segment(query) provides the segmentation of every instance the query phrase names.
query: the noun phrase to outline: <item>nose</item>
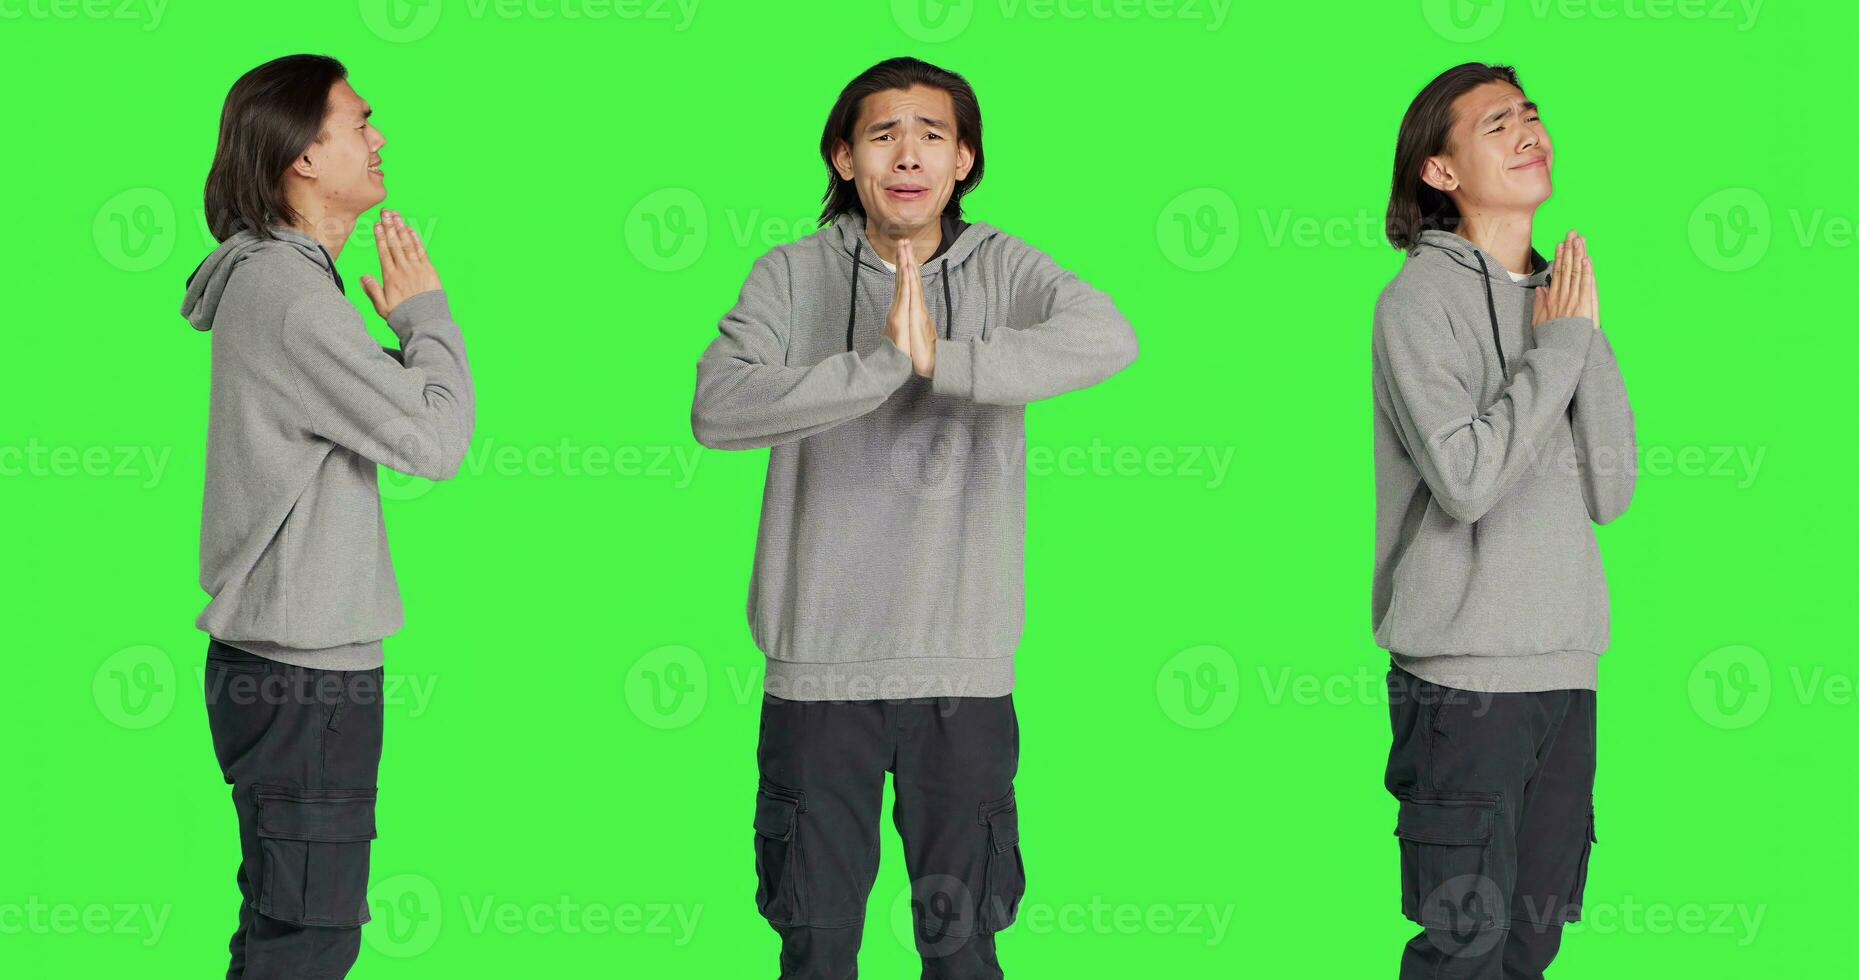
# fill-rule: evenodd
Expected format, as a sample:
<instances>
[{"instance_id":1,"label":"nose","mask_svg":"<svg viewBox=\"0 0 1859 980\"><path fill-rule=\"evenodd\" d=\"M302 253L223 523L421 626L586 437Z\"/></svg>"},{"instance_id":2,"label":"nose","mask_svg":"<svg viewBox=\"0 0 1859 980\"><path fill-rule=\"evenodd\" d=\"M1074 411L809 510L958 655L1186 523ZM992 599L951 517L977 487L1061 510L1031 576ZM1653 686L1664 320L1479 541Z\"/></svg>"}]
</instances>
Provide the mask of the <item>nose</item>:
<instances>
[{"instance_id":1,"label":"nose","mask_svg":"<svg viewBox=\"0 0 1859 980\"><path fill-rule=\"evenodd\" d=\"M920 169L920 164L917 159L913 145L907 140L900 150L895 166L897 171L914 171Z\"/></svg>"},{"instance_id":2,"label":"nose","mask_svg":"<svg viewBox=\"0 0 1859 980\"><path fill-rule=\"evenodd\" d=\"M371 136L369 143L371 150L378 151L385 145L385 136L377 129L371 129Z\"/></svg>"}]
</instances>

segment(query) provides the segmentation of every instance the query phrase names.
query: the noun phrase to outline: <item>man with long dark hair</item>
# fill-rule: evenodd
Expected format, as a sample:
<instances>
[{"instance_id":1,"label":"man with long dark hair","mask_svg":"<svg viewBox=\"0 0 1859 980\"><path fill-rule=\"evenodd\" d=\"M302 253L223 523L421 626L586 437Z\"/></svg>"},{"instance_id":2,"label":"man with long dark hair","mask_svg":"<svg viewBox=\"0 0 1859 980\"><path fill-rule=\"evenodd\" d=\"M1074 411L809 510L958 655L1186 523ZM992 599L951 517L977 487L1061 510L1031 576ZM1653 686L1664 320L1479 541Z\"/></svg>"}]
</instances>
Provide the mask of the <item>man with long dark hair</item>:
<instances>
[{"instance_id":1,"label":"man with long dark hair","mask_svg":"<svg viewBox=\"0 0 1859 980\"><path fill-rule=\"evenodd\" d=\"M373 229L383 274L361 277L362 289L401 342L397 352L373 342L334 265L359 216L385 199L381 135L337 60L296 54L266 63L239 78L226 98L205 197L207 224L220 244L190 276L181 313L196 329L212 332L211 398L200 553L200 584L212 596L196 623L209 634L204 689L214 750L233 797L243 853L236 880L244 898L230 946L229 980L342 977L358 955L375 810L382 729L382 640L402 626L402 612L383 526L375 465L437 480L455 474L474 428L473 392L463 342L422 241L397 213L385 212Z\"/></svg>"},{"instance_id":2,"label":"man with long dark hair","mask_svg":"<svg viewBox=\"0 0 1859 980\"><path fill-rule=\"evenodd\" d=\"M974 92L961 75L900 57L869 68L844 88L829 115L819 148L829 174L821 231L762 255L698 365L692 421L699 442L720 449L771 447L748 611L753 638L766 656L754 821L758 908L780 935L782 977L854 977L867 897L877 871L883 778L891 771L924 978L1001 977L993 935L1013 921L1025 885L1013 784L1019 731L1012 704L1013 656L1023 627L1024 405L1097 383L1124 368L1137 355L1133 331L1109 299L1033 247L985 223L963 221L962 200L983 174L981 115Z\"/></svg>"},{"instance_id":3,"label":"man with long dark hair","mask_svg":"<svg viewBox=\"0 0 1859 980\"><path fill-rule=\"evenodd\" d=\"M1570 231L1548 263L1530 245L1535 210L1551 195L1552 148L1540 112L1509 67L1466 63L1437 77L1414 99L1400 126L1387 222L1389 240L1408 254L1401 271L1379 296L1372 335L1377 524L1372 610L1375 641L1392 655L1388 681L1392 735L1384 785L1397 798L1403 913L1424 928L1404 947L1401 977L1540 978L1559 948L1563 923L1579 918L1594 830L1596 661L1609 642L1608 594L1592 526L1618 518L1631 498L1636 474L1633 418L1610 342L1599 329L1597 289L1584 237Z\"/></svg>"}]
</instances>

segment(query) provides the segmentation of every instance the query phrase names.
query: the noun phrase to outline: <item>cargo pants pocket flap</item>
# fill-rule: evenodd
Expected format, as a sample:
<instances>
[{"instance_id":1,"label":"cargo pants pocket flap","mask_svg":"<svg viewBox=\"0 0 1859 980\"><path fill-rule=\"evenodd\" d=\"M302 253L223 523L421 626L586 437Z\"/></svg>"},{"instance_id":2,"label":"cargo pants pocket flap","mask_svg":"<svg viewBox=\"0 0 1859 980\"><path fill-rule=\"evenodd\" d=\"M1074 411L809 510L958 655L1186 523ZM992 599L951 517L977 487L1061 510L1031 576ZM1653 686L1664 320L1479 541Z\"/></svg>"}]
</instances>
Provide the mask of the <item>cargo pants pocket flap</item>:
<instances>
[{"instance_id":1,"label":"cargo pants pocket flap","mask_svg":"<svg viewBox=\"0 0 1859 980\"><path fill-rule=\"evenodd\" d=\"M802 911L799 895L798 871L801 842L796 839L798 814L805 810L803 793L763 781L758 788L754 818L757 889L756 900L758 911L774 925L800 924Z\"/></svg>"},{"instance_id":2,"label":"cargo pants pocket flap","mask_svg":"<svg viewBox=\"0 0 1859 980\"><path fill-rule=\"evenodd\" d=\"M376 838L375 807L377 792L370 790L339 790L305 791L275 790L261 788L256 791L257 802L257 832L260 837L305 841L334 842L366 841Z\"/></svg>"},{"instance_id":3,"label":"cargo pants pocket flap","mask_svg":"<svg viewBox=\"0 0 1859 980\"><path fill-rule=\"evenodd\" d=\"M355 789L306 790L256 787L256 831L261 851L256 886L258 913L271 918L300 925L356 927L371 920L366 900L371 840L376 837L375 811L376 791Z\"/></svg>"},{"instance_id":4,"label":"cargo pants pocket flap","mask_svg":"<svg viewBox=\"0 0 1859 980\"><path fill-rule=\"evenodd\" d=\"M985 932L998 932L1013 923L1026 888L1026 874L1020 846L1016 801L1011 790L1004 798L980 804L978 821L987 827L991 847L985 863L984 887L979 897L978 927Z\"/></svg>"},{"instance_id":5,"label":"cargo pants pocket flap","mask_svg":"<svg viewBox=\"0 0 1859 980\"><path fill-rule=\"evenodd\" d=\"M993 849L995 853L1002 853L1019 843L1020 838L1017 821L1017 807L1011 795L1004 800L982 806L981 821L988 826Z\"/></svg>"},{"instance_id":6,"label":"cargo pants pocket flap","mask_svg":"<svg viewBox=\"0 0 1859 980\"><path fill-rule=\"evenodd\" d=\"M1498 796L1471 798L1401 798L1395 834L1400 840L1402 879L1401 903L1404 916L1429 928L1448 928L1463 941L1484 942L1491 930L1501 928L1507 919L1508 895L1501 891L1492 869L1490 852L1500 804Z\"/></svg>"},{"instance_id":7,"label":"cargo pants pocket flap","mask_svg":"<svg viewBox=\"0 0 1859 980\"><path fill-rule=\"evenodd\" d=\"M792 795L764 784L758 791L754 821L754 828L758 834L774 840L785 841L792 839L797 814L802 806L797 793Z\"/></svg>"},{"instance_id":8,"label":"cargo pants pocket flap","mask_svg":"<svg viewBox=\"0 0 1859 980\"><path fill-rule=\"evenodd\" d=\"M1395 835L1405 840L1430 844L1453 845L1485 845L1491 841L1497 805L1496 800L1474 799L1413 799L1400 800Z\"/></svg>"}]
</instances>

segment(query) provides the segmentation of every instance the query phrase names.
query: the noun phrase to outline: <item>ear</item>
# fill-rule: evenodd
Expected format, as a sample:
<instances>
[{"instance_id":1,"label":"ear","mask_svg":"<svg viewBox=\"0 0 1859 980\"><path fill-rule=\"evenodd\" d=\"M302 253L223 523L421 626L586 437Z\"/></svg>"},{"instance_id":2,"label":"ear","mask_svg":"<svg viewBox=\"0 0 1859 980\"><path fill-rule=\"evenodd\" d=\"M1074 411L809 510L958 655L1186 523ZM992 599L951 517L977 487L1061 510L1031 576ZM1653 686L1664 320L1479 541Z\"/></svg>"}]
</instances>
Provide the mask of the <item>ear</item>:
<instances>
[{"instance_id":1,"label":"ear","mask_svg":"<svg viewBox=\"0 0 1859 980\"><path fill-rule=\"evenodd\" d=\"M318 176L318 168L316 162L311 158L308 148L293 160L288 172L304 179L313 180Z\"/></svg>"},{"instance_id":2,"label":"ear","mask_svg":"<svg viewBox=\"0 0 1859 980\"><path fill-rule=\"evenodd\" d=\"M1459 181L1446 160L1439 156L1431 156L1424 162L1420 176L1421 181L1445 194L1458 188Z\"/></svg>"},{"instance_id":3,"label":"ear","mask_svg":"<svg viewBox=\"0 0 1859 980\"><path fill-rule=\"evenodd\" d=\"M973 164L974 154L972 147L966 140L958 141L958 151L955 169L955 178L957 182L965 180Z\"/></svg>"},{"instance_id":4,"label":"ear","mask_svg":"<svg viewBox=\"0 0 1859 980\"><path fill-rule=\"evenodd\" d=\"M849 181L853 178L853 153L848 143L844 139L836 140L833 152L833 161L835 170L841 179Z\"/></svg>"}]
</instances>

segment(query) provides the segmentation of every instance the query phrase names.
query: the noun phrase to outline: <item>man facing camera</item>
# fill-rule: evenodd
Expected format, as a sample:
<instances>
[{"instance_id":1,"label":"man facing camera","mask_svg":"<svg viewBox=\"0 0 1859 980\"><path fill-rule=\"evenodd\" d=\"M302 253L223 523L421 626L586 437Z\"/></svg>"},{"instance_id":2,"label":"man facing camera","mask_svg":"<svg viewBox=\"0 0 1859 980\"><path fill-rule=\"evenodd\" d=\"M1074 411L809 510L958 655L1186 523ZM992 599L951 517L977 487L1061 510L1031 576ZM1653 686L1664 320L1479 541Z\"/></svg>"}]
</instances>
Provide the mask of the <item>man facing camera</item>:
<instances>
[{"instance_id":1,"label":"man facing camera","mask_svg":"<svg viewBox=\"0 0 1859 980\"><path fill-rule=\"evenodd\" d=\"M875 65L847 84L830 113L820 144L829 179L820 231L762 255L698 365L692 423L698 441L715 449L771 448L748 609L752 636L766 658L754 825L759 909L780 935L782 977L853 977L868 894L877 870L884 773L891 772L925 978L1001 977L993 935L1013 922L1025 885L1013 784L1019 754L1012 659L1022 631L1025 506L1024 406L1102 381L1132 362L1138 349L1130 326L1107 296L1022 241L986 223L963 221L962 201L983 172L981 115L974 92L961 76L915 59L897 58Z\"/></svg>"}]
</instances>

